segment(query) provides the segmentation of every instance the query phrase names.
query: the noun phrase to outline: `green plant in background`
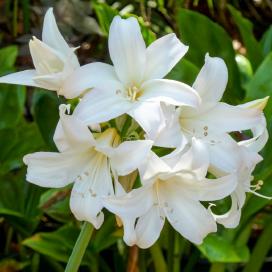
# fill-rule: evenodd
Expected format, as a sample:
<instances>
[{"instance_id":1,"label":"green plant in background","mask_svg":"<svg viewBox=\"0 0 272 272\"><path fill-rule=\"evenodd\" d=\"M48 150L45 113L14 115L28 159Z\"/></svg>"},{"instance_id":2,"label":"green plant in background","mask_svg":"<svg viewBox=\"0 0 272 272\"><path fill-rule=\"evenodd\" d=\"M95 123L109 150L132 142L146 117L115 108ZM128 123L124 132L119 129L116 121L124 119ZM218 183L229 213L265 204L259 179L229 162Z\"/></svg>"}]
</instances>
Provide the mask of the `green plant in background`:
<instances>
[{"instance_id":1,"label":"green plant in background","mask_svg":"<svg viewBox=\"0 0 272 272\"><path fill-rule=\"evenodd\" d=\"M69 211L70 186L60 189L42 189L25 182L25 169L21 158L26 154L41 150L56 151L52 138L58 121L58 106L65 101L49 91L36 90L27 92L23 86L1 85L0 102L1 118L0 122L1 152L0 208L1 220L1 253L0 270L8 269L30 271L63 271L79 233L80 227ZM174 29L184 43L190 45L190 50L171 72L168 77L191 85L203 64L205 53L223 58L227 65L229 73L229 82L223 100L231 104L237 104L271 95L271 89L271 26L258 40L253 33L252 23L235 8L235 2L225 7L225 12L229 14L243 45L237 52L233 48L233 37L229 35L222 20L218 20L225 28L198 12L187 9L190 1L179 3L175 1L154 1L135 3L123 2L119 5L113 2L103 3L91 1L92 10L86 13L86 8L81 14L90 18L90 14L97 20L100 30L96 32L103 36L107 35L111 21L119 12L125 17L131 16L131 12L140 16L139 20L146 43L150 44L156 37L169 32ZM218 233L209 235L200 246L196 247L175 233L170 226L166 223L159 240L150 250L143 250L133 247L127 249L122 240L122 229L117 227L114 216L105 213L106 220L101 229L92 233L92 241L87 247L82 263L81 271L138 271L209 271L262 271L266 266L266 259L271 248L271 212L269 200L249 195L243 210L240 225L234 229L219 228ZM254 172L255 180L263 180L263 186L259 192L264 195L272 196L270 139L262 153L264 159ZM18 35L20 16L23 16L24 33L28 33L31 14L27 1L6 4L6 8L12 10L14 35ZM18 52L18 46L8 46L0 50L0 73L3 75L15 71L15 62ZM92 57L96 59L96 55L104 61L105 39L97 36L100 45L93 40L86 42L94 45L91 49ZM123 138L135 129L131 119L117 121L124 125ZM89 7L88 1L59 1L58 6L61 12L62 5L69 5ZM271 101L268 102L265 112L269 131L271 128ZM206 1L212 14L217 14L220 6L212 1ZM216 203L222 213L229 208L228 200L223 203ZM192 8L200 5L202 1L194 1ZM78 53L84 60L84 50L80 49ZM78 32L73 27L68 33ZM72 109L77 101L72 102ZM158 155L162 150L156 150ZM114 126L119 124L108 124Z\"/></svg>"}]
</instances>

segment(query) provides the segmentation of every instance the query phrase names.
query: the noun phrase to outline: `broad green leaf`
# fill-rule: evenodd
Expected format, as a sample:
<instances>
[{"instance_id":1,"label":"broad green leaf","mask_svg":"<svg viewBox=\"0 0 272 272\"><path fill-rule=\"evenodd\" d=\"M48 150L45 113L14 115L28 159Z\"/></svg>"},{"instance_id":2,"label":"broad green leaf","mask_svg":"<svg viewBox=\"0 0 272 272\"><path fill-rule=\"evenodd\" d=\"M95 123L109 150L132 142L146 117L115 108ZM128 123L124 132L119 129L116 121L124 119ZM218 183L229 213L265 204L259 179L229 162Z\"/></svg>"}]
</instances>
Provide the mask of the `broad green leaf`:
<instances>
[{"instance_id":1,"label":"broad green leaf","mask_svg":"<svg viewBox=\"0 0 272 272\"><path fill-rule=\"evenodd\" d=\"M171 71L167 76L167 78L180 81L186 83L190 85L192 85L199 71L199 68L191 62L186 59L183 58Z\"/></svg>"},{"instance_id":2,"label":"broad green leaf","mask_svg":"<svg viewBox=\"0 0 272 272\"><path fill-rule=\"evenodd\" d=\"M116 15L119 15L119 11L116 9L104 3L97 3L93 6L98 19L101 30L107 37L109 31L110 25L113 19ZM137 17L137 16L133 14L123 16L126 18L130 16L136 17L138 19L144 39L147 44L148 45L155 40L155 35L145 24L141 17Z\"/></svg>"},{"instance_id":3,"label":"broad green leaf","mask_svg":"<svg viewBox=\"0 0 272 272\"><path fill-rule=\"evenodd\" d=\"M31 237L26 239L22 243L23 245L28 247L39 253L50 257L55 260L63 262L67 262L71 253L77 238L79 234L79 229L73 226L69 225L65 225L55 231L51 232L37 233ZM87 248L87 253L83 259L82 264L84 265L88 264L89 255L91 255L90 251Z\"/></svg>"},{"instance_id":4,"label":"broad green leaf","mask_svg":"<svg viewBox=\"0 0 272 272\"><path fill-rule=\"evenodd\" d=\"M70 186L67 187L59 189L51 189L47 190L45 193L44 192L40 199L39 206L45 213L54 219L60 222L67 222L72 221L73 217L71 213L69 205L70 195Z\"/></svg>"},{"instance_id":5,"label":"broad green leaf","mask_svg":"<svg viewBox=\"0 0 272 272\"><path fill-rule=\"evenodd\" d=\"M0 174L4 174L11 170L19 168L23 165L22 159L25 154L31 153L35 151L39 151L44 146L44 142L37 127L35 123L28 123L21 119L20 123L16 128L10 129L4 129L0 130L0 147L2 151L0 157Z\"/></svg>"},{"instance_id":6,"label":"broad green leaf","mask_svg":"<svg viewBox=\"0 0 272 272\"><path fill-rule=\"evenodd\" d=\"M243 98L243 90L241 89L239 72L235 60L235 53L232 46L232 40L224 29L218 24L213 22L207 17L196 12L184 9L180 9L177 19L180 31L181 40L191 47L185 57L199 68L201 68L204 63L205 54L208 53L213 57L219 57L223 58L227 65L229 74L229 82L224 97L227 102L234 104L239 102L239 100Z\"/></svg>"},{"instance_id":7,"label":"broad green leaf","mask_svg":"<svg viewBox=\"0 0 272 272\"><path fill-rule=\"evenodd\" d=\"M230 5L228 5L228 8L239 30L242 37L243 42L246 48L247 52L246 54L251 63L255 71L261 62L263 58L263 57L260 45L256 39L255 39L253 31L253 24L247 19L242 16L241 12L240 12Z\"/></svg>"},{"instance_id":8,"label":"broad green leaf","mask_svg":"<svg viewBox=\"0 0 272 272\"><path fill-rule=\"evenodd\" d=\"M30 235L37 226L39 224L41 213L40 209L38 208L38 204L42 189L25 181L25 169L15 172L11 172L8 174L0 177L0 212L9 223L17 230L24 235Z\"/></svg>"},{"instance_id":9,"label":"broad green leaf","mask_svg":"<svg viewBox=\"0 0 272 272\"><path fill-rule=\"evenodd\" d=\"M224 238L216 234L212 234L205 238L205 239L203 243L199 246L198 247L199 249L203 254L210 262L218 262L231 263L244 262L248 261L249 257L249 249L245 246L237 246L231 242Z\"/></svg>"},{"instance_id":10,"label":"broad green leaf","mask_svg":"<svg viewBox=\"0 0 272 272\"><path fill-rule=\"evenodd\" d=\"M6 47L0 49L0 76L5 73L13 71L13 67L15 63L18 53L18 47L14 45Z\"/></svg>"},{"instance_id":11,"label":"broad green leaf","mask_svg":"<svg viewBox=\"0 0 272 272\"><path fill-rule=\"evenodd\" d=\"M271 78L272 62L272 51L264 60L257 70L252 78L245 86L247 93L247 100L250 100L262 98L271 94L272 86ZM260 179L264 180L264 184L261 189L261 190L257 192L267 196L272 196L272 185L271 187L272 171L271 167L272 161L272 138L270 137L264 149L261 153L264 159L257 167L256 171L256 181ZM251 196L245 206L243 210L244 217L244 221L248 220L252 216L267 204L268 204L269 200L255 196ZM270 98L267 105L265 109L265 114L267 118L267 125L270 136L272 132L272 102Z\"/></svg>"},{"instance_id":12,"label":"broad green leaf","mask_svg":"<svg viewBox=\"0 0 272 272\"><path fill-rule=\"evenodd\" d=\"M23 114L26 95L25 87L23 86L12 85L0 84L0 117L1 115L0 122L0 129L13 127L17 125Z\"/></svg>"},{"instance_id":13,"label":"broad green leaf","mask_svg":"<svg viewBox=\"0 0 272 272\"><path fill-rule=\"evenodd\" d=\"M60 98L58 98L56 94L48 91L36 90L33 97L32 106L32 111L36 122L38 126L42 136L45 142L51 149L56 149L53 141L53 137L59 118L59 105L64 101Z\"/></svg>"},{"instance_id":14,"label":"broad green leaf","mask_svg":"<svg viewBox=\"0 0 272 272\"><path fill-rule=\"evenodd\" d=\"M115 9L104 3L97 3L93 5L94 10L98 19L99 24L102 31L104 35L107 35L109 31L110 25L114 17L115 16L119 14L119 12Z\"/></svg>"},{"instance_id":15,"label":"broad green leaf","mask_svg":"<svg viewBox=\"0 0 272 272\"><path fill-rule=\"evenodd\" d=\"M249 61L245 56L238 54L237 54L235 58L236 62L240 72L241 76L241 81L243 86L252 78L253 74L252 67Z\"/></svg>"},{"instance_id":16,"label":"broad green leaf","mask_svg":"<svg viewBox=\"0 0 272 272\"><path fill-rule=\"evenodd\" d=\"M269 54L272 50L272 25L270 25L270 27L268 29L263 35L261 39L261 45L263 53L265 56Z\"/></svg>"}]
</instances>

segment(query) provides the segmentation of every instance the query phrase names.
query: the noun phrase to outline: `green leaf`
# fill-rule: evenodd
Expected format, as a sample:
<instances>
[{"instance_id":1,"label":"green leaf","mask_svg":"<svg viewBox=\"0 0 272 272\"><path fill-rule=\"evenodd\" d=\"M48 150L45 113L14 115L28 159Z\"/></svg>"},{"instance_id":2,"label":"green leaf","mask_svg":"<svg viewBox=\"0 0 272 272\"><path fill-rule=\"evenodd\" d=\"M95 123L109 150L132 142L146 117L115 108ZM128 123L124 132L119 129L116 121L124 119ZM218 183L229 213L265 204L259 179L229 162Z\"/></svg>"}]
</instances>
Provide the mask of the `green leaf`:
<instances>
[{"instance_id":1,"label":"green leaf","mask_svg":"<svg viewBox=\"0 0 272 272\"><path fill-rule=\"evenodd\" d=\"M116 15L119 15L119 11L108 5L104 3L97 3L93 5L94 9L97 17L98 17L98 21L101 29L103 33L107 36L109 32L110 25L113 19ZM138 17L134 14L123 16L126 18L132 16L139 20L138 21L140 25L142 34L145 41L148 46L151 43L155 40L155 35L151 30L150 28L145 25L145 23L141 17Z\"/></svg>"},{"instance_id":2,"label":"green leaf","mask_svg":"<svg viewBox=\"0 0 272 272\"><path fill-rule=\"evenodd\" d=\"M248 261L249 257L249 251L247 247L245 246L237 246L230 241L229 241L225 238L215 234L212 234L205 238L205 239L203 243L199 246L198 247L199 249L203 254L210 262L220 262L231 263L244 262Z\"/></svg>"},{"instance_id":3,"label":"green leaf","mask_svg":"<svg viewBox=\"0 0 272 272\"><path fill-rule=\"evenodd\" d=\"M0 129L13 127L17 125L23 114L24 110L24 107L26 96L25 86L9 85L5 85L1 84L0 87L0 117L1 115L0 122Z\"/></svg>"},{"instance_id":4,"label":"green leaf","mask_svg":"<svg viewBox=\"0 0 272 272\"><path fill-rule=\"evenodd\" d=\"M239 72L235 60L235 53L232 46L232 41L225 30L219 25L213 22L207 17L196 12L184 9L181 9L178 13L178 23L180 30L181 41L190 46L190 49L185 57L199 68L201 68L204 63L205 54L208 53L213 57L215 56L223 58L227 65L229 74L229 80L227 89L224 95L224 99L232 104L237 103L242 99L244 94L242 89L241 89Z\"/></svg>"},{"instance_id":5,"label":"green leaf","mask_svg":"<svg viewBox=\"0 0 272 272\"><path fill-rule=\"evenodd\" d=\"M53 141L53 137L57 124L59 120L59 105L64 101L60 98L58 98L56 94L52 92L40 90L36 90L33 97L32 106L32 111L36 122L38 126L42 136L45 142L51 149L55 150L55 145Z\"/></svg>"},{"instance_id":6,"label":"green leaf","mask_svg":"<svg viewBox=\"0 0 272 272\"><path fill-rule=\"evenodd\" d=\"M60 222L67 222L72 221L73 217L70 210L69 203L70 193L70 189L71 188L67 187L66 188L56 189L50 189L48 190L44 193L43 194L40 199L39 206L45 213L54 219Z\"/></svg>"},{"instance_id":7,"label":"green leaf","mask_svg":"<svg viewBox=\"0 0 272 272\"><path fill-rule=\"evenodd\" d=\"M183 58L171 71L167 76L167 78L180 81L186 83L190 85L192 85L197 76L198 72L199 72L199 68L191 62L186 59Z\"/></svg>"},{"instance_id":8,"label":"green leaf","mask_svg":"<svg viewBox=\"0 0 272 272\"><path fill-rule=\"evenodd\" d=\"M271 240L272 232L272 222L271 217L269 221L265 226L258 240L253 249L250 260L249 261L246 265L243 271L244 272L249 272L262 271L261 269L265 261L265 257L266 257L272 245L272 238Z\"/></svg>"},{"instance_id":9,"label":"green leaf","mask_svg":"<svg viewBox=\"0 0 272 272\"><path fill-rule=\"evenodd\" d=\"M18 53L18 47L14 45L6 47L0 49L0 75L1 75L7 72L13 71L13 67L15 63Z\"/></svg>"},{"instance_id":10,"label":"green leaf","mask_svg":"<svg viewBox=\"0 0 272 272\"><path fill-rule=\"evenodd\" d=\"M22 243L23 245L28 247L39 253L50 257L55 260L63 262L67 262L69 258L77 238L79 234L79 229L73 226L69 225L65 225L55 231L51 232L37 233L31 237L26 239ZM82 262L83 265L87 265L89 256L91 253L88 249Z\"/></svg>"},{"instance_id":11,"label":"green leaf","mask_svg":"<svg viewBox=\"0 0 272 272\"><path fill-rule=\"evenodd\" d=\"M28 235L32 233L35 229L39 223L41 212L38 207L38 203L41 193L43 189L29 183L25 181L25 171L24 169L17 172L11 172L8 174L0 177L0 212L9 223L21 233L24 235Z\"/></svg>"},{"instance_id":12,"label":"green leaf","mask_svg":"<svg viewBox=\"0 0 272 272\"><path fill-rule=\"evenodd\" d=\"M260 45L256 39L255 39L253 31L253 24L247 19L242 16L241 12L240 12L230 5L228 5L228 8L239 30L242 37L243 42L246 48L247 52L246 54L251 63L255 71L263 59L263 57Z\"/></svg>"},{"instance_id":13,"label":"green leaf","mask_svg":"<svg viewBox=\"0 0 272 272\"><path fill-rule=\"evenodd\" d=\"M108 35L110 25L114 17L115 16L119 14L119 12L115 9L104 3L97 3L93 5L94 10L98 19L99 24L102 31L104 35Z\"/></svg>"},{"instance_id":14,"label":"green leaf","mask_svg":"<svg viewBox=\"0 0 272 272\"><path fill-rule=\"evenodd\" d=\"M272 25L270 25L270 27L268 29L263 35L261 39L261 46L264 56L268 55L272 50Z\"/></svg>"},{"instance_id":15,"label":"green leaf","mask_svg":"<svg viewBox=\"0 0 272 272\"><path fill-rule=\"evenodd\" d=\"M13 169L17 169L23 165L22 157L27 154L36 151L44 147L44 142L37 127L35 123L26 123L23 118L17 128L11 129L4 129L0 130L0 147L2 151L0 157L0 174L4 174Z\"/></svg>"}]
</instances>

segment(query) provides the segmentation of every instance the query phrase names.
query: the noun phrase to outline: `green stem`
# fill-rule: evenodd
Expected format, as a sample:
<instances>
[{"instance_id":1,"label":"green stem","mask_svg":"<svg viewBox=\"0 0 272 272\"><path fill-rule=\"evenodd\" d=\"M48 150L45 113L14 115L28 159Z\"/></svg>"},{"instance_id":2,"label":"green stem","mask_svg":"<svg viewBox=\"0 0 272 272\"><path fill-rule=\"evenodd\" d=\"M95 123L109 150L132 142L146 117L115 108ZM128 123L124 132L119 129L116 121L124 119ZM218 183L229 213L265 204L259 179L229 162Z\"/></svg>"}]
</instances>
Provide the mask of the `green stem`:
<instances>
[{"instance_id":1,"label":"green stem","mask_svg":"<svg viewBox=\"0 0 272 272\"><path fill-rule=\"evenodd\" d=\"M154 263L155 269L156 272L166 272L168 271L166 263L164 259L163 254L159 245L157 241L150 249L150 250L152 257Z\"/></svg>"},{"instance_id":2,"label":"green stem","mask_svg":"<svg viewBox=\"0 0 272 272\"><path fill-rule=\"evenodd\" d=\"M171 227L169 227L168 234L168 244L167 259L167 263L168 269L169 271L173 271L174 257L175 238L175 230Z\"/></svg>"},{"instance_id":3,"label":"green stem","mask_svg":"<svg viewBox=\"0 0 272 272\"><path fill-rule=\"evenodd\" d=\"M77 272L79 268L86 249L88 245L93 231L93 227L90 223L86 222L84 222L83 226L80 233L67 264L65 271L66 272Z\"/></svg>"},{"instance_id":4,"label":"green stem","mask_svg":"<svg viewBox=\"0 0 272 272\"><path fill-rule=\"evenodd\" d=\"M272 238L271 240L272 232L272 217L266 226L265 224L265 227L257 242L254 247L249 261L246 265L243 271L244 272L250 272L261 271L262 266L265 262L265 258L268 252L272 245Z\"/></svg>"}]
</instances>

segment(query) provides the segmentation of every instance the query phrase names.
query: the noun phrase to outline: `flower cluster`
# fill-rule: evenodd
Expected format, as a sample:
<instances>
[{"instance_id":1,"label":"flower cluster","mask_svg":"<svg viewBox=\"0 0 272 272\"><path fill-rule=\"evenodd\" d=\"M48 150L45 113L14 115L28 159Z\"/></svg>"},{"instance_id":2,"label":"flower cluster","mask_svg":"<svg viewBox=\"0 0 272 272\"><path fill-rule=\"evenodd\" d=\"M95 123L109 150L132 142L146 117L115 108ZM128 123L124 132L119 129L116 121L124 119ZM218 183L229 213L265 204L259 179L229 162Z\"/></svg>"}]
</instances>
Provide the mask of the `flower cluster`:
<instances>
[{"instance_id":1,"label":"flower cluster","mask_svg":"<svg viewBox=\"0 0 272 272\"><path fill-rule=\"evenodd\" d=\"M137 19L133 18L123 19L116 15L110 26L108 45L112 65L98 62L80 66L74 48L69 47L59 31L51 7L45 15L42 37L42 41L34 37L29 43L30 51L35 69L10 74L0 78L0 83L20 84L39 87L54 91L68 99L77 98L79 102L72 111L69 105L61 105L59 109L60 119L54 135L54 140L59 152L39 152L24 156L24 162L28 167L26 180L40 186L58 188L73 183L70 200L70 207L76 219L91 222L96 228L100 227L104 219L103 208L115 213L118 223L124 226L124 240L129 245L137 245L142 248L150 247L158 238L166 219L182 236L199 245L208 233L216 231L218 223L230 228L237 226L247 191L257 194L261 182L252 184L252 173L256 165L263 158L257 153L262 149L268 138L263 110L267 102L266 98L235 106L220 102L228 81L228 73L226 65L222 59L206 55L204 64L192 86L176 81L164 78L186 53L189 49L173 34L169 34L155 41L146 48ZM232 204L228 212L224 214L215 214L212 202L230 197Z\"/></svg>"}]
</instances>

